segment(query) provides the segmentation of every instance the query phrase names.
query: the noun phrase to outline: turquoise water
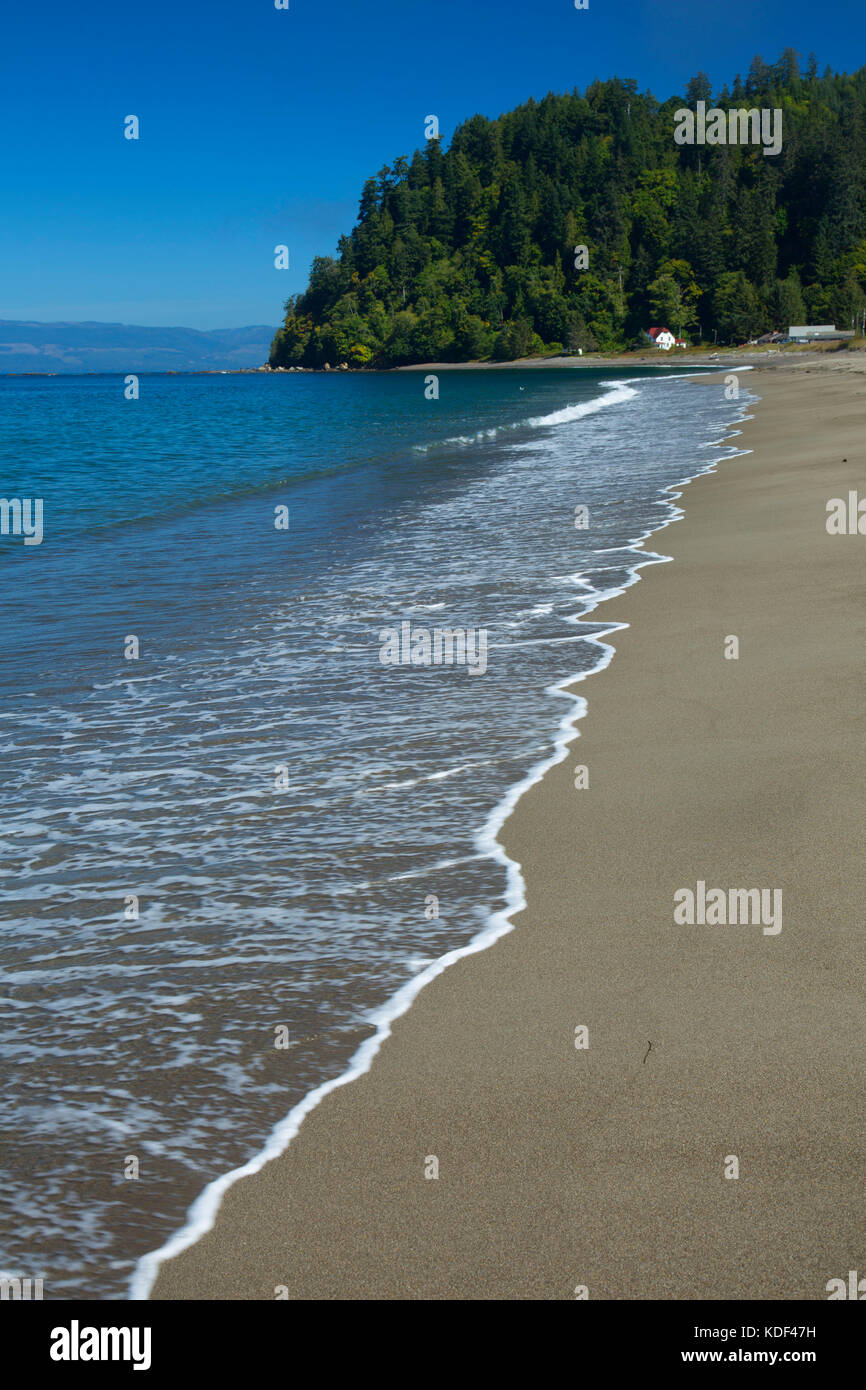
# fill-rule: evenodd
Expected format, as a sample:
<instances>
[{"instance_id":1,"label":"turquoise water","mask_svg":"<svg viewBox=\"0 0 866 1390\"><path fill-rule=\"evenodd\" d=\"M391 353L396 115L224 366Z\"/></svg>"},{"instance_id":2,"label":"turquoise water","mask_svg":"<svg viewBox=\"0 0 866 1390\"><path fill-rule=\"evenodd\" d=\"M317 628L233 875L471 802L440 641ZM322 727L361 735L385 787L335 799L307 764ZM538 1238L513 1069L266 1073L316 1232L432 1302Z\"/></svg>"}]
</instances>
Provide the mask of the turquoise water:
<instances>
[{"instance_id":1,"label":"turquoise water","mask_svg":"<svg viewBox=\"0 0 866 1390\"><path fill-rule=\"evenodd\" d=\"M737 412L717 374L695 383L660 373L530 370L442 372L439 400L426 400L423 374L142 377L140 400L125 401L122 378L0 379L2 496L43 499L43 544L0 536L0 732L3 774L0 877L3 1102L0 1267L45 1278L45 1297L122 1297L135 1258L164 1241L205 1183L256 1153L270 1129L315 1084L338 1073L371 1027L369 1012L436 957L468 941L503 903L504 871L478 843L478 832L503 797L552 748L564 708L549 686L596 664L604 611L588 609L632 578L630 542L671 515L663 489L706 467L725 450L709 447ZM381 631L403 624L482 629L489 635L484 674L453 666L383 666ZM589 529L575 529L575 506L589 507ZM275 508L288 508L288 530L275 527Z\"/></svg>"}]
</instances>

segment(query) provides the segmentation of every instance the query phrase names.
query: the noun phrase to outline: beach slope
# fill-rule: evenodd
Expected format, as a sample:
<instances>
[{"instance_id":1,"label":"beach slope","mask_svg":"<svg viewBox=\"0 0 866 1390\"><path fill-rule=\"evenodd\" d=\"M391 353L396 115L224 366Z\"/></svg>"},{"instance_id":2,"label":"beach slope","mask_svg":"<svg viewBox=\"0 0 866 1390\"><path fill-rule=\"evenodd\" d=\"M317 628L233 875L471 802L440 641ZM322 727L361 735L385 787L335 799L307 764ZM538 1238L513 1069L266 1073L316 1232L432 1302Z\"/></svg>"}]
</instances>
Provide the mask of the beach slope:
<instances>
[{"instance_id":1,"label":"beach slope","mask_svg":"<svg viewBox=\"0 0 866 1390\"><path fill-rule=\"evenodd\" d=\"M166 1299L370 1299L568 1299L584 1288L591 1299L825 1299L827 1280L866 1268L862 1229L864 1126L863 823L864 536L828 535L827 499L865 491L866 376L846 371L773 371L742 378L762 396L741 436L746 453L691 483L682 496L686 515L651 542L675 561L644 568L640 582L592 616L630 624L613 635L614 661L579 687L589 709L567 758L523 797L500 838L526 874L528 907L491 950L465 958L424 989L364 1077L331 1093L306 1120L286 1153L227 1192L213 1230L162 1268L152 1296ZM782 890L781 931L757 923L717 925L675 923L674 894L701 882L709 888ZM589 787L575 788L577 764L588 768ZM588 1029L588 1048L574 1046L578 1028Z\"/></svg>"}]
</instances>

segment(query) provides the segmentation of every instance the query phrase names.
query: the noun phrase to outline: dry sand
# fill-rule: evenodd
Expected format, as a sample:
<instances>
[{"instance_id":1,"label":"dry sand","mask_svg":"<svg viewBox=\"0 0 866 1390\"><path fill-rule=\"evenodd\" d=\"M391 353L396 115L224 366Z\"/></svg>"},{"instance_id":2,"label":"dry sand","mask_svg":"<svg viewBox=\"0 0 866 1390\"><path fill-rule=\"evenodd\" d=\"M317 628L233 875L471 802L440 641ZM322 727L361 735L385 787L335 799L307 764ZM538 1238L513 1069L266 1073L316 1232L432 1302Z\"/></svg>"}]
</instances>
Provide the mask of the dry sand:
<instances>
[{"instance_id":1,"label":"dry sand","mask_svg":"<svg viewBox=\"0 0 866 1390\"><path fill-rule=\"evenodd\" d=\"M610 666L581 685L589 710L568 758L525 795L501 836L527 877L528 907L494 948L461 961L423 991L363 1078L333 1093L307 1118L287 1153L227 1192L214 1230L160 1271L155 1298L273 1299L278 1285L296 1299L568 1299L583 1284L592 1299L825 1299L828 1279L866 1268L864 1193L863 722L865 536L830 537L825 528L826 501L865 486L866 381L854 372L776 371L747 378L763 398L742 437L751 454L726 462L684 493L685 518L659 534L656 544L676 562L644 569L642 581L593 616L632 624L611 638L618 652ZM710 886L782 888L783 928L771 937L759 925L679 926L673 922L673 893L702 879ZM574 789L574 765L588 765L590 788ZM724 638L739 636L739 660L723 658ZM728 1155L739 1157L739 1179L722 1176ZM578 1024L589 1028L589 1050L573 1046ZM438 1181L423 1176L429 1155L438 1157Z\"/></svg>"},{"instance_id":2,"label":"dry sand","mask_svg":"<svg viewBox=\"0 0 866 1390\"><path fill-rule=\"evenodd\" d=\"M795 370L813 367L866 371L866 350L831 344L821 344L814 347L799 345L776 347L743 346L739 347L697 348L673 352L649 348L644 351L632 351L606 355L591 353L585 356L562 355L516 359L508 361L427 362L386 369L397 372L446 372L452 370L495 371L507 369L624 369L649 366L668 372L672 369L715 369L725 366L752 366L772 369Z\"/></svg>"}]
</instances>

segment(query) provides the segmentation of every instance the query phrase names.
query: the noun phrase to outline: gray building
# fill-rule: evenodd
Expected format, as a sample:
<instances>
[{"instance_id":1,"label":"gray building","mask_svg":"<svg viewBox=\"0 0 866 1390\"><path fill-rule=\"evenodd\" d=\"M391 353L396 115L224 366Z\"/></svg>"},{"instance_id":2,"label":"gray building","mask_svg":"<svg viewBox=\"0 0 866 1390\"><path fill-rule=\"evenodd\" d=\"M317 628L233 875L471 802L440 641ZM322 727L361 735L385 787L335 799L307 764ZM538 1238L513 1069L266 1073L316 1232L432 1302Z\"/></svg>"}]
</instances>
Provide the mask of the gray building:
<instances>
[{"instance_id":1,"label":"gray building","mask_svg":"<svg viewBox=\"0 0 866 1390\"><path fill-rule=\"evenodd\" d=\"M855 337L853 331L837 330L835 325L806 325L802 326L790 326L788 332L789 338L795 342L804 343L815 341L837 341Z\"/></svg>"}]
</instances>

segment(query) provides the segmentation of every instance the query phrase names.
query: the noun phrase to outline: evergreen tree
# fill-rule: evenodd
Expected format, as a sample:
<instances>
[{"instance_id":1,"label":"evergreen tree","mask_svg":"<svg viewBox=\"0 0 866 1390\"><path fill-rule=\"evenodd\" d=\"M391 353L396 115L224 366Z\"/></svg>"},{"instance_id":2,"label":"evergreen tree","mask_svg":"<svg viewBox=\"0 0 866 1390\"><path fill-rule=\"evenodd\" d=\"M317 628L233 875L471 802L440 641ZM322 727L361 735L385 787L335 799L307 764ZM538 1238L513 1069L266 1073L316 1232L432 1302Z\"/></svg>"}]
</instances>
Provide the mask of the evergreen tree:
<instances>
[{"instance_id":1,"label":"evergreen tree","mask_svg":"<svg viewBox=\"0 0 866 1390\"><path fill-rule=\"evenodd\" d=\"M721 107L780 106L784 111L783 149L771 159L752 146L678 146L673 138L674 114L684 103L680 96L661 103L629 78L592 83L586 91L535 99L493 121L475 114L456 130L448 150L435 138L409 157L399 156L364 183L355 229L339 240L337 257L315 257L305 293L290 297L270 354L272 365L320 366L326 361L376 367L428 360L517 356L562 344L570 350L623 350L655 321L677 332L697 328L731 342L808 320L848 325L866 303L866 71L821 76L813 54L801 76L799 55L788 47L771 67L759 57L715 99ZM710 79L700 71L686 85L686 104L712 100Z\"/></svg>"}]
</instances>

